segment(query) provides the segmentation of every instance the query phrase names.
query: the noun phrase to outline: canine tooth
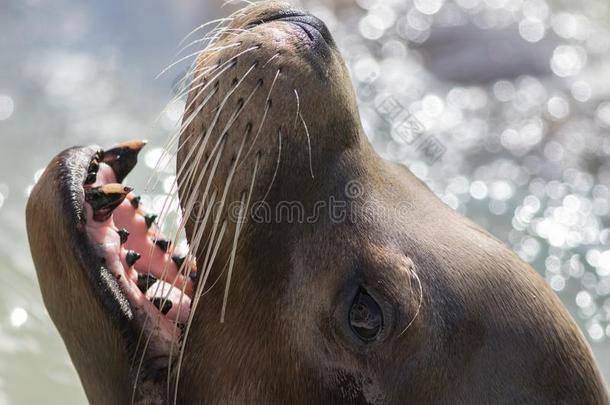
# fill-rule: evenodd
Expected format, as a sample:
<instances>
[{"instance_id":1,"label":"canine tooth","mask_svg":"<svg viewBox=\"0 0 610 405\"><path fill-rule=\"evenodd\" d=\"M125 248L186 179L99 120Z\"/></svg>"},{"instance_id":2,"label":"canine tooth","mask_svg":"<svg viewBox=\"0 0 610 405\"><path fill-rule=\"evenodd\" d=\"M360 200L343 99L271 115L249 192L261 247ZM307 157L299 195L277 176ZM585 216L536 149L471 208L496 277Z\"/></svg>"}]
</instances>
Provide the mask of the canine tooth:
<instances>
[{"instance_id":1,"label":"canine tooth","mask_svg":"<svg viewBox=\"0 0 610 405\"><path fill-rule=\"evenodd\" d=\"M153 305L158 308L163 315L166 315L172 307L172 302L164 298L160 297L155 297L150 300Z\"/></svg>"},{"instance_id":2,"label":"canine tooth","mask_svg":"<svg viewBox=\"0 0 610 405\"><path fill-rule=\"evenodd\" d=\"M95 221L102 222L108 219L112 215L112 211L120 205L128 193L132 191L132 188L116 183L112 183L90 189L85 191L85 201L90 204L93 209L93 217Z\"/></svg>"},{"instance_id":3,"label":"canine tooth","mask_svg":"<svg viewBox=\"0 0 610 405\"><path fill-rule=\"evenodd\" d=\"M129 250L126 255L126 262L129 267L132 267L141 257L141 255L135 251Z\"/></svg>"},{"instance_id":4,"label":"canine tooth","mask_svg":"<svg viewBox=\"0 0 610 405\"><path fill-rule=\"evenodd\" d=\"M167 252L171 243L170 241L163 239L156 239L154 242L156 246L158 246L162 251Z\"/></svg>"},{"instance_id":5,"label":"canine tooth","mask_svg":"<svg viewBox=\"0 0 610 405\"><path fill-rule=\"evenodd\" d=\"M97 173L99 169L99 162L94 158L90 163L88 171L91 173Z\"/></svg>"},{"instance_id":6,"label":"canine tooth","mask_svg":"<svg viewBox=\"0 0 610 405\"><path fill-rule=\"evenodd\" d=\"M128 240L129 232L127 229L123 228L117 230L118 236L119 234L121 244L123 244Z\"/></svg>"},{"instance_id":7,"label":"canine tooth","mask_svg":"<svg viewBox=\"0 0 610 405\"><path fill-rule=\"evenodd\" d=\"M102 161L110 166L113 170L118 182L120 182L126 177L136 164L138 154L142 148L146 145L147 141L134 140L128 142L122 143L115 147L104 152L103 154Z\"/></svg>"},{"instance_id":8,"label":"canine tooth","mask_svg":"<svg viewBox=\"0 0 610 405\"><path fill-rule=\"evenodd\" d=\"M142 293L145 293L157 280L155 277L149 274L138 274L137 286Z\"/></svg>"},{"instance_id":9,"label":"canine tooth","mask_svg":"<svg viewBox=\"0 0 610 405\"><path fill-rule=\"evenodd\" d=\"M140 204L141 198L141 196L137 196L133 198L132 197L131 202L130 200L132 206L136 209L138 209Z\"/></svg>"},{"instance_id":10,"label":"canine tooth","mask_svg":"<svg viewBox=\"0 0 610 405\"><path fill-rule=\"evenodd\" d=\"M147 227L148 228L150 228L157 218L158 216L154 214L147 214L144 216Z\"/></svg>"},{"instance_id":11,"label":"canine tooth","mask_svg":"<svg viewBox=\"0 0 610 405\"><path fill-rule=\"evenodd\" d=\"M181 257L176 255L174 255L173 257L172 255L172 260L176 265L178 268L179 269L180 269L183 263L186 258L186 256Z\"/></svg>"}]
</instances>

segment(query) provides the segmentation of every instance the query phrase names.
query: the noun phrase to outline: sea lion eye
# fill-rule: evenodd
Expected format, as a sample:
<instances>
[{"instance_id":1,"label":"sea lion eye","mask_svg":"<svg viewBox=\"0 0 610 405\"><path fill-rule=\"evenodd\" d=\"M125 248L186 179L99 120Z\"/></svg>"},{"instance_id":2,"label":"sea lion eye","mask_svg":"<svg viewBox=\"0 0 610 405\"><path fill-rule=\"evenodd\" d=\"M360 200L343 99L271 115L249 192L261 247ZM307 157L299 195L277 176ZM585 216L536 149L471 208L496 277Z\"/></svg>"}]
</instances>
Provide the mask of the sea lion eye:
<instances>
[{"instance_id":1,"label":"sea lion eye","mask_svg":"<svg viewBox=\"0 0 610 405\"><path fill-rule=\"evenodd\" d=\"M376 340L383 327L383 316L381 308L373 298L365 290L360 289L356 295L351 305L349 312L349 323L352 330L360 339L366 343L370 343Z\"/></svg>"}]
</instances>

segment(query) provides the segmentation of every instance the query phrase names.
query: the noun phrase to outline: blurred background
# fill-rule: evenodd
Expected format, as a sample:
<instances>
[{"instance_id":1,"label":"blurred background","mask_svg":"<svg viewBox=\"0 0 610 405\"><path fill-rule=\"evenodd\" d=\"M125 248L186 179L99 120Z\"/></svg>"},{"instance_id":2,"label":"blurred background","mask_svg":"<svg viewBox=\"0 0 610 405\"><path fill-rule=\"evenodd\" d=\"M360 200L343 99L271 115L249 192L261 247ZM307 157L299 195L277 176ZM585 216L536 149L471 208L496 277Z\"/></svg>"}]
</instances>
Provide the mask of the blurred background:
<instances>
[{"instance_id":1,"label":"blurred background","mask_svg":"<svg viewBox=\"0 0 610 405\"><path fill-rule=\"evenodd\" d=\"M610 18L608 0L306 0L300 4L325 20L344 54L358 91L365 128L380 155L408 166L450 206L471 218L509 245L547 280L582 327L607 381L610 377ZM233 12L239 5L212 0L143 0L90 2L74 0L0 0L0 263L0 404L60 403L77 404L87 403L66 351L43 306L29 252L25 230L24 209L28 194L40 171L57 152L72 145L96 143L105 146L131 138L149 139L143 161L127 181L142 191L161 153L163 144L176 129L185 101L170 101L192 58L179 63L160 78L155 77L173 61L198 50L198 42L177 56L180 41L198 25ZM148 188L143 198L154 208L161 203L173 180L171 161L167 170L160 173L157 186ZM207 29L200 29L184 43L201 38Z\"/></svg>"}]
</instances>

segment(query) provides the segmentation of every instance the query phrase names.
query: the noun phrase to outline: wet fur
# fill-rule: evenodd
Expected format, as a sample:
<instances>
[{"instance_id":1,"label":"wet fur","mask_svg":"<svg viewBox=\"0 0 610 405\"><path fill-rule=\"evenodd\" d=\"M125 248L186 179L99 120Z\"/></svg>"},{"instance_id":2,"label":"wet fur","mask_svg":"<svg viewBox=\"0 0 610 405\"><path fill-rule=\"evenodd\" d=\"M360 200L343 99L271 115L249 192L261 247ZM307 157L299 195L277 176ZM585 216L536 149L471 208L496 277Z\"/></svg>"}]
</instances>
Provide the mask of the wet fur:
<instances>
[{"instance_id":1,"label":"wet fur","mask_svg":"<svg viewBox=\"0 0 610 405\"><path fill-rule=\"evenodd\" d=\"M425 185L404 168L382 160L371 148L361 127L350 79L339 53L334 47L312 66L306 48L297 46L275 58L276 45L268 39L242 34L242 47L201 55L197 66L212 66L253 45L263 46L241 56L234 67L218 78L217 93L206 108L196 90L190 94L178 155L179 171L178 186L184 210L194 208L184 202L208 199L192 180L218 152L223 159L212 179L212 189L219 193L228 185L227 202L243 201L255 172L257 181L252 191L252 201L263 199L273 207L281 201L301 201L309 214L317 201L346 200L346 185L357 180L364 192L351 206L360 220L334 223L323 213L315 224L244 224L239 240L235 241L236 224L227 222L224 235L188 216L185 230L190 240L201 230L203 243L192 246L199 266L211 265L203 302L196 310L185 346L176 393L178 403L372 403L469 404L473 403L608 404L607 390L584 338L563 306L537 273L493 237L442 203ZM70 192L65 173L65 155L51 163L32 193L28 206L28 232L45 302L66 343L92 403L129 403L132 378L127 361L131 356L121 319L128 312L107 310L101 290L77 251L87 251L78 241L78 221L70 217L71 201L83 197ZM362 283L376 290L393 316L382 344L370 347L351 340L334 311L343 311L351 291ZM284 4L265 1L236 16L217 43L223 45L231 41L231 31L287 8ZM270 86L281 65L281 73L271 109L250 155L238 153L244 142L253 142ZM262 78L264 82L226 135L221 129ZM235 79L245 79L220 112L218 128L209 127L224 96L230 93ZM229 290L223 287L229 258L233 257L235 271ZM218 260L204 263L210 243L219 243ZM141 385L151 402L160 401L153 386ZM384 217L366 208L372 205L393 214ZM308 128L293 123L300 113ZM210 138L204 151L201 142L207 132ZM210 148L226 136L219 151ZM255 30L263 32L274 25L262 25ZM219 218L226 221L227 206ZM300 96L298 108L293 90ZM218 280L220 287L207 288ZM236 178L227 184L233 170ZM219 322L225 308L227 318ZM246 75L257 59L259 64Z\"/></svg>"}]
</instances>

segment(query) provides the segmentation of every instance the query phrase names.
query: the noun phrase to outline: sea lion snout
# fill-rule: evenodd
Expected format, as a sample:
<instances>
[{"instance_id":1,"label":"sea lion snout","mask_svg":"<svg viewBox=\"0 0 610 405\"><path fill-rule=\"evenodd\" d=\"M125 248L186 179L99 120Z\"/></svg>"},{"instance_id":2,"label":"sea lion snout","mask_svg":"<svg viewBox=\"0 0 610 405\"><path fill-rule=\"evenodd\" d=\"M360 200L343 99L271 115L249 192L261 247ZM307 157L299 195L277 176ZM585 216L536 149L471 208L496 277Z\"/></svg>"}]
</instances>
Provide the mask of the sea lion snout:
<instances>
[{"instance_id":1,"label":"sea lion snout","mask_svg":"<svg viewBox=\"0 0 610 405\"><path fill-rule=\"evenodd\" d=\"M229 25L217 34L217 40L199 56L193 72L178 155L180 184L181 198L187 208L195 189L201 189L201 194L210 195L216 190L220 198L227 178L233 178L226 197L229 202L239 201L243 193L248 191L255 166L257 172L252 197L254 201L270 198L289 200L299 199L297 188L283 185L301 177L303 187L312 187L312 178L323 175L347 149L360 147L364 138L355 97L347 69L325 25L317 18L279 2L260 2L248 7L236 15ZM212 178L210 187L202 180L197 182L196 170ZM224 156L215 167L214 156Z\"/></svg>"},{"instance_id":2,"label":"sea lion snout","mask_svg":"<svg viewBox=\"0 0 610 405\"><path fill-rule=\"evenodd\" d=\"M303 10L295 8L287 3L276 1L270 1L266 2L261 2L246 8L242 12L240 18L236 19L236 25L242 25L245 23L246 28L275 21L288 22L300 27L307 35L311 42L323 41L329 46L335 46L334 40L328 29L323 21L317 17Z\"/></svg>"}]
</instances>

